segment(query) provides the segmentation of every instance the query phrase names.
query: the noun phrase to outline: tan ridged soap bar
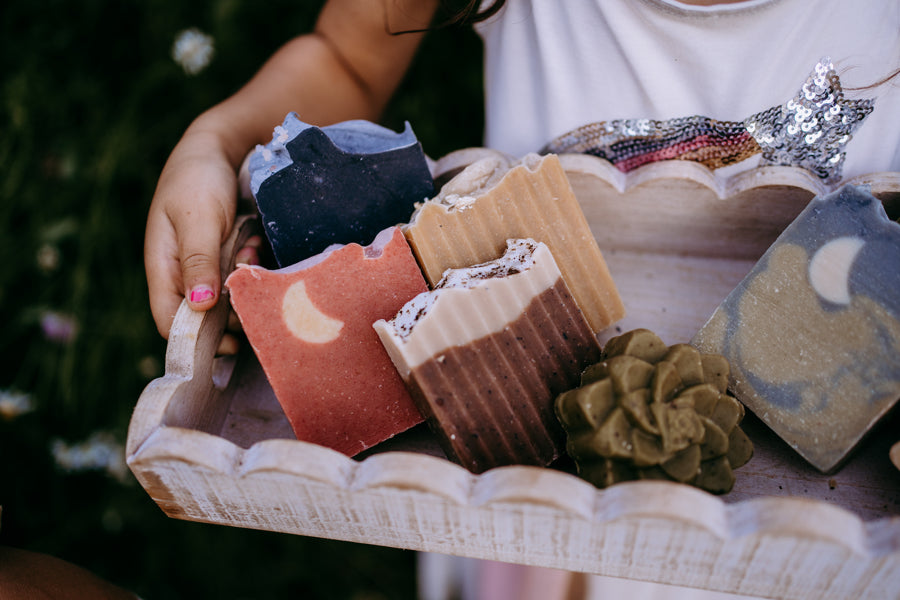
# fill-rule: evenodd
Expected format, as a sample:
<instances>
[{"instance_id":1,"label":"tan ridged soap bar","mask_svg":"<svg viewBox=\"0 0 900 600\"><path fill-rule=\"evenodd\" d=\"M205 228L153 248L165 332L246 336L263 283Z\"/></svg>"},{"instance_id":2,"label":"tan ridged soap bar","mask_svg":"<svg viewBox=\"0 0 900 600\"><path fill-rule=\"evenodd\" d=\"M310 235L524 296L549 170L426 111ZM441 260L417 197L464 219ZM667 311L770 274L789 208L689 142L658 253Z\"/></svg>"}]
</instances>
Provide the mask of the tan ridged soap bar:
<instances>
[{"instance_id":1,"label":"tan ridged soap bar","mask_svg":"<svg viewBox=\"0 0 900 600\"><path fill-rule=\"evenodd\" d=\"M556 261L563 278L594 332L600 332L625 316L623 304L605 261L556 155L539 156L533 154L525 157L520 164L508 170L499 159L487 158L472 164L446 184L437 197L420 205L404 228L404 232L430 285L434 286L448 268L459 268L492 260L503 254L508 238L532 238L547 245Z\"/></svg>"}]
</instances>

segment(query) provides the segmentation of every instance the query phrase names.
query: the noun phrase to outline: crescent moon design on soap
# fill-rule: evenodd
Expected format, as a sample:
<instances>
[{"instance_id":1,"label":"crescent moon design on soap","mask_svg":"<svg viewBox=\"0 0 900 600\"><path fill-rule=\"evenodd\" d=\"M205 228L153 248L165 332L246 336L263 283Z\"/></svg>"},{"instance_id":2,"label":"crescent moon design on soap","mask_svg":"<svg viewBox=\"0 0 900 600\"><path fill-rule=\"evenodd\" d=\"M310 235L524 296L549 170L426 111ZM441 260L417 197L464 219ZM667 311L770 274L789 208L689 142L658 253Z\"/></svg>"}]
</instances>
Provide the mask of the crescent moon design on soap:
<instances>
[{"instance_id":1,"label":"crescent moon design on soap","mask_svg":"<svg viewBox=\"0 0 900 600\"><path fill-rule=\"evenodd\" d=\"M304 281L300 280L291 285L285 293L282 304L283 319L290 332L299 339L309 343L322 344L336 340L339 336L344 324L341 320L329 316L320 311L308 295Z\"/></svg>"},{"instance_id":2,"label":"crescent moon design on soap","mask_svg":"<svg viewBox=\"0 0 900 600\"><path fill-rule=\"evenodd\" d=\"M859 237L848 236L837 238L826 243L815 252L810 261L808 271L810 284L819 296L829 302L841 305L849 305L851 301L849 285L850 272L854 261L865 242Z\"/></svg>"}]
</instances>

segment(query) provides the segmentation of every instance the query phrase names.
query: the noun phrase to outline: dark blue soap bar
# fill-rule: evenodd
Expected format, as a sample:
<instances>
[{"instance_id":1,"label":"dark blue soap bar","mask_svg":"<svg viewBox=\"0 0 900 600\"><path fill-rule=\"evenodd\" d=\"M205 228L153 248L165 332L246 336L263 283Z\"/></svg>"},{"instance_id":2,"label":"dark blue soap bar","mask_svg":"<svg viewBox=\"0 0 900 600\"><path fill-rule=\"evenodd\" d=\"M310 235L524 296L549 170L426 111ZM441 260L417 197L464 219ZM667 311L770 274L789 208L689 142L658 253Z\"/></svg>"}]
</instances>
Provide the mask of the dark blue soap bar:
<instances>
[{"instance_id":1,"label":"dark blue soap bar","mask_svg":"<svg viewBox=\"0 0 900 600\"><path fill-rule=\"evenodd\" d=\"M291 112L282 125L275 129L272 142L257 149L250 160L251 187L267 237L279 266L283 267L320 253L330 245L351 243L368 244L382 229L408 221L415 204L434 196L434 185L425 155L409 124L399 133L367 121L349 121L320 128L302 122Z\"/></svg>"}]
</instances>

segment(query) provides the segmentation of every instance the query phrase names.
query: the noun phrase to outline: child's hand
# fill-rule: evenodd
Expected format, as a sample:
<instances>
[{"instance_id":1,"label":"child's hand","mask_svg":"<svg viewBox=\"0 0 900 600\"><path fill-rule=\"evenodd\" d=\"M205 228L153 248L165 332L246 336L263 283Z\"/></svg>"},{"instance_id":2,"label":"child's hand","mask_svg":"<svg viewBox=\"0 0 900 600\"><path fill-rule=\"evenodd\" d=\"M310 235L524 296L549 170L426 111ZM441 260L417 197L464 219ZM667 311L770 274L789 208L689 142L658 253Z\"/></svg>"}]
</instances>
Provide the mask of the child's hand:
<instances>
[{"instance_id":1,"label":"child's hand","mask_svg":"<svg viewBox=\"0 0 900 600\"><path fill-rule=\"evenodd\" d=\"M289 111L298 112L306 123L321 125L352 119L376 119L401 80L424 33L395 35L391 32L421 31L430 24L438 0L398 0L391 3L327 0L313 33L295 38L278 50L249 82L228 99L206 111L193 122L174 149L161 174L148 216L144 253L152 314L160 333L167 339L177 310L184 297L193 310L205 311L219 300L222 282L219 267L220 248L232 229L235 218L238 185L236 171L249 149L270 139L273 129ZM259 240L247 244L237 254L238 262L255 262ZM222 353L229 352L228 335L219 348Z\"/></svg>"},{"instance_id":2,"label":"child's hand","mask_svg":"<svg viewBox=\"0 0 900 600\"><path fill-rule=\"evenodd\" d=\"M205 311L215 305L219 298L221 289L220 248L232 229L236 211L237 177L233 166L213 134L190 129L175 148L161 174L148 216L144 251L151 310L159 332L167 339L177 309L185 297L193 310ZM258 262L256 250L261 240L251 239L238 253L236 261L253 264ZM227 338L221 351L227 352Z\"/></svg>"}]
</instances>

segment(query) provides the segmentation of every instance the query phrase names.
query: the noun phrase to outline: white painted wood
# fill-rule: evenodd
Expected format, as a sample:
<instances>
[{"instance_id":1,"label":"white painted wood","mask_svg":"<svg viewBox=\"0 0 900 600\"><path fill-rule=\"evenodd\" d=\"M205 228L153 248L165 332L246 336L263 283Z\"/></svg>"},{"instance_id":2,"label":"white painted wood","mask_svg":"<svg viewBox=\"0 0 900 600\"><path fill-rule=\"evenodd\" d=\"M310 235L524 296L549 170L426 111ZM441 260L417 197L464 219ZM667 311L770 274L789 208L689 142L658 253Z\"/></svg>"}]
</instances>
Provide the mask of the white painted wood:
<instances>
[{"instance_id":1,"label":"white painted wood","mask_svg":"<svg viewBox=\"0 0 900 600\"><path fill-rule=\"evenodd\" d=\"M724 498L669 482L634 482L599 490L564 470L509 466L476 476L445 459L425 427L419 427L355 459L295 439L253 354L246 347L235 361L213 357L228 316L226 303L200 315L183 306L177 315L168 347L165 375L149 385L138 400L129 431L126 460L141 484L167 515L182 519L557 568L741 594L778 598L900 598L900 475L890 459L900 417L877 429L838 472L826 477L810 467L749 413L742 426L755 443L754 459L736 472L736 488ZM759 169L726 180L693 163L656 163L625 176L600 159L581 155L561 157L630 313L618 328L650 327L668 343L686 342L780 232L815 194L825 191L817 180L794 168ZM900 178L895 173L869 176L873 191L889 205L900 197ZM253 220L240 221L222 261L228 266L235 247L252 232ZM458 152L435 163L455 169L491 151Z\"/></svg>"}]
</instances>

